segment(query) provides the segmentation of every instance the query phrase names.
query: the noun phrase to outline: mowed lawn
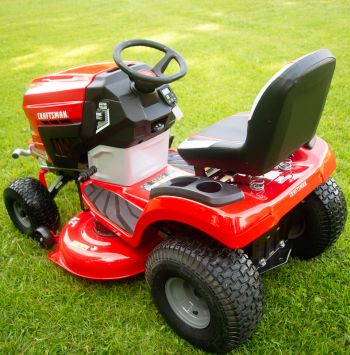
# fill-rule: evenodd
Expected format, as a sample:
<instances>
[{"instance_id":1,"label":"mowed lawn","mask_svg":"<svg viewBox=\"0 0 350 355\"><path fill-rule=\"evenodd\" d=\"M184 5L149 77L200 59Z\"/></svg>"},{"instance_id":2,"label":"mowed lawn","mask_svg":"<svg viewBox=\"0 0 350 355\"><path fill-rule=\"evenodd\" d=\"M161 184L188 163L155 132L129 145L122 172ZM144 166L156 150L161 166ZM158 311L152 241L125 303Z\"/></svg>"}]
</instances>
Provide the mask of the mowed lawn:
<instances>
[{"instance_id":1,"label":"mowed lawn","mask_svg":"<svg viewBox=\"0 0 350 355\"><path fill-rule=\"evenodd\" d=\"M350 84L350 1L184 1L99 1L32 1L2 0L0 5L0 180L1 190L18 177L37 176L38 164L32 158L11 159L11 151L17 147L26 147L30 134L28 123L22 111L22 96L32 79L67 67L112 59L112 51L119 42L131 38L147 38L162 42L176 49L186 58L189 68L187 76L173 85L185 116L171 131L176 135L175 145L192 133L233 113L249 109L257 92L276 71L292 59L319 48L328 47L337 58L337 68L318 133L329 142L337 157L338 167L334 175L350 201ZM1 201L0 209L0 354L112 353L131 354L198 354L202 353L176 335L156 311L142 275L122 282L92 282L72 276L47 259L47 252L19 233L11 223ZM267 305L263 321L252 338L234 352L238 354L350 354L350 248L348 226L336 245L319 258L305 263L294 259L285 266L263 276ZM79 211L78 197L73 184L57 197L63 223ZM149 60L154 57L146 52L138 54Z\"/></svg>"}]
</instances>

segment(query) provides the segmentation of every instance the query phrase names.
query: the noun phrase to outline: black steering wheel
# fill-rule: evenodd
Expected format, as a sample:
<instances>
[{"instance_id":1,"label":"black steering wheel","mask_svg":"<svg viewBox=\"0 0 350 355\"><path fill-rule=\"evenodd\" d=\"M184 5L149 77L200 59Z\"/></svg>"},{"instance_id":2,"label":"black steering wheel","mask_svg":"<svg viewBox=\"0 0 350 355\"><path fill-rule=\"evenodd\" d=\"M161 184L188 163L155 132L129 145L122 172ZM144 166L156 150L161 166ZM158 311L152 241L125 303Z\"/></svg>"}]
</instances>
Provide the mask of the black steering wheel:
<instances>
[{"instance_id":1,"label":"black steering wheel","mask_svg":"<svg viewBox=\"0 0 350 355\"><path fill-rule=\"evenodd\" d=\"M116 47L113 53L114 60L121 70L125 72L134 83L137 89L143 92L152 92L161 85L170 83L183 77L187 72L187 66L185 61L179 53L172 49L160 43L154 41L142 39L135 39L129 40L123 42ZM159 62L150 69L156 76L147 75L128 66L121 58L121 54L126 48L135 47L139 47L139 46L152 48L164 52L165 54ZM174 59L179 65L179 71L170 75L165 75L164 73L169 64Z\"/></svg>"}]
</instances>

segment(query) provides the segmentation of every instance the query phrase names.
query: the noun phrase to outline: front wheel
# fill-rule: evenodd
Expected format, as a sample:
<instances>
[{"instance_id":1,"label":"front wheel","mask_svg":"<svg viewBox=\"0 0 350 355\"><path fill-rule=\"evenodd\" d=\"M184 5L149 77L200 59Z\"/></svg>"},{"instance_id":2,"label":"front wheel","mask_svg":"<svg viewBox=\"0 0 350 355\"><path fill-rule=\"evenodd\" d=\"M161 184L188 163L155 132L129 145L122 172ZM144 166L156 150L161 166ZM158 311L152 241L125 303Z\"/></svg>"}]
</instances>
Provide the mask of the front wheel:
<instances>
[{"instance_id":1,"label":"front wheel","mask_svg":"<svg viewBox=\"0 0 350 355\"><path fill-rule=\"evenodd\" d=\"M256 328L262 317L264 306L264 296L259 274L254 266L242 250L231 250L210 242L194 239L184 239L170 239L160 244L151 254L146 264L146 279L150 288L156 306L165 319L178 334L196 346L210 352L223 353L228 352L248 338Z\"/></svg>"},{"instance_id":2,"label":"front wheel","mask_svg":"<svg viewBox=\"0 0 350 355\"><path fill-rule=\"evenodd\" d=\"M309 259L319 255L336 242L344 228L347 217L347 207L344 195L342 191L333 178L329 178L326 182L317 187L310 195L306 197L304 201L296 207L290 220L289 235L292 245L292 254L301 259Z\"/></svg>"},{"instance_id":3,"label":"front wheel","mask_svg":"<svg viewBox=\"0 0 350 355\"><path fill-rule=\"evenodd\" d=\"M38 180L31 178L21 178L12 182L4 191L4 200L6 208L11 219L15 226L23 233L35 237L35 231L37 228L43 226L55 231L58 228L60 219L58 210L55 202L46 188Z\"/></svg>"}]
</instances>

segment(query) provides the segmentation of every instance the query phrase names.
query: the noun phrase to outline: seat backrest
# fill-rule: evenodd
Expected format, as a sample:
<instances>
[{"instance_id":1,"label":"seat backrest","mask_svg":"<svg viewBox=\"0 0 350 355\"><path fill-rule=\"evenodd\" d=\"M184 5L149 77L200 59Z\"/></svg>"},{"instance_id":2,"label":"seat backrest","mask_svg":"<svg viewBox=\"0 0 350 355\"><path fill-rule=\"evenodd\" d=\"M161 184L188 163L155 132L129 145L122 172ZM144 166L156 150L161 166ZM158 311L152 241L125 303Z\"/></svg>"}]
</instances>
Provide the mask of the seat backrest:
<instances>
[{"instance_id":1,"label":"seat backrest","mask_svg":"<svg viewBox=\"0 0 350 355\"><path fill-rule=\"evenodd\" d=\"M254 161L258 162L259 168L256 168L262 173L271 169L314 137L325 103L335 67L335 57L326 49L321 49L302 57L280 70L265 86L259 94L252 107L251 116L248 126L247 140L245 144L246 153L250 156L254 155Z\"/></svg>"}]
</instances>

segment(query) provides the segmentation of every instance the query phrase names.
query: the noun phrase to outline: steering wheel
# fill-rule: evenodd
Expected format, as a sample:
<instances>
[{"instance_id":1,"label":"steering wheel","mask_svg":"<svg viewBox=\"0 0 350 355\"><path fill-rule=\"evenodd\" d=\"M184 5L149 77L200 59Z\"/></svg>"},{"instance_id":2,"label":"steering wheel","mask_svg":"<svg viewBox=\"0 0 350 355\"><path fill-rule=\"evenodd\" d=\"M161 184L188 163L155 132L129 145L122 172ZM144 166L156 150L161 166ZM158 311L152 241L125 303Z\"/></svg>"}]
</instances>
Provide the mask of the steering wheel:
<instances>
[{"instance_id":1,"label":"steering wheel","mask_svg":"<svg viewBox=\"0 0 350 355\"><path fill-rule=\"evenodd\" d=\"M187 66L185 61L179 53L172 49L160 43L154 41L142 39L135 39L129 40L123 42L116 47L113 53L114 60L121 70L127 74L132 81L134 81L137 89L143 92L152 92L161 85L170 83L183 77L187 72ZM137 71L127 65L121 58L121 54L126 48L135 47L141 47L153 48L165 53L161 60L150 69L155 75L153 76L142 73L142 71ZM170 75L165 75L164 73L169 64L174 59L179 65L179 71Z\"/></svg>"}]
</instances>

